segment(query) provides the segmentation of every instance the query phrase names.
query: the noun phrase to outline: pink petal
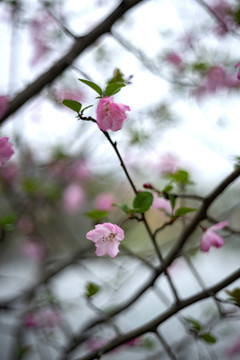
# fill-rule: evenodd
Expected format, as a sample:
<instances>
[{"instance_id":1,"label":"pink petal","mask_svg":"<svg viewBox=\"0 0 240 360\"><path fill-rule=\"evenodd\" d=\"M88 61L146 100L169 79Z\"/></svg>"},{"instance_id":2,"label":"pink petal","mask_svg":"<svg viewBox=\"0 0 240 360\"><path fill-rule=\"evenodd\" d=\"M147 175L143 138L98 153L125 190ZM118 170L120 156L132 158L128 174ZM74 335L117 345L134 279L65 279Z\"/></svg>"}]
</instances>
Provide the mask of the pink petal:
<instances>
[{"instance_id":1,"label":"pink petal","mask_svg":"<svg viewBox=\"0 0 240 360\"><path fill-rule=\"evenodd\" d=\"M107 248L107 252L110 257L112 258L116 257L119 251L118 246L119 248L119 241L115 241L117 240L110 242L109 242L106 247Z\"/></svg>"},{"instance_id":2,"label":"pink petal","mask_svg":"<svg viewBox=\"0 0 240 360\"><path fill-rule=\"evenodd\" d=\"M220 222L216 224L215 224L208 229L209 230L214 231L219 229L223 229L221 228L228 226L229 222L227 220L225 221Z\"/></svg>"}]
</instances>

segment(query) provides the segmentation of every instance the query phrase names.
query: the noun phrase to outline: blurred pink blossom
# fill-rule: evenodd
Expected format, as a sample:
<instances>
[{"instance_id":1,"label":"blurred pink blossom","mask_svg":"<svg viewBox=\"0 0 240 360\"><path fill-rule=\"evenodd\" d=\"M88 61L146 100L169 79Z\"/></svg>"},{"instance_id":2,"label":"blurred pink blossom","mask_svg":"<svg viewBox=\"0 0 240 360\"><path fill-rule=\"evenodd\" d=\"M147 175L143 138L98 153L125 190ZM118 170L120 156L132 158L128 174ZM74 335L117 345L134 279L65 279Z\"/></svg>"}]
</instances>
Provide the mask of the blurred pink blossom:
<instances>
[{"instance_id":1,"label":"blurred pink blossom","mask_svg":"<svg viewBox=\"0 0 240 360\"><path fill-rule=\"evenodd\" d=\"M233 74L227 74L225 70L222 66L218 65L217 65L208 70L204 82L200 85L196 91L196 95L200 96L203 95L214 93L218 90L223 89L231 89L237 87L239 84L237 80L231 75Z\"/></svg>"},{"instance_id":2,"label":"blurred pink blossom","mask_svg":"<svg viewBox=\"0 0 240 360\"><path fill-rule=\"evenodd\" d=\"M175 174L179 168L179 160L175 155L168 153L163 153L160 157L158 163L158 167L160 171L161 174Z\"/></svg>"},{"instance_id":3,"label":"blurred pink blossom","mask_svg":"<svg viewBox=\"0 0 240 360\"><path fill-rule=\"evenodd\" d=\"M3 165L5 161L9 160L14 153L14 151L11 142L9 142L9 138L7 137L1 137L0 140L0 166L2 166Z\"/></svg>"},{"instance_id":4,"label":"blurred pink blossom","mask_svg":"<svg viewBox=\"0 0 240 360\"><path fill-rule=\"evenodd\" d=\"M89 165L87 161L83 159L81 159L76 161L75 161L71 168L72 175L75 181L79 181L86 180L90 179L92 175L90 170Z\"/></svg>"},{"instance_id":5,"label":"blurred pink blossom","mask_svg":"<svg viewBox=\"0 0 240 360\"><path fill-rule=\"evenodd\" d=\"M12 163L8 163L3 167L1 169L1 175L8 183L13 184L17 182L19 175L19 170L16 164L11 162Z\"/></svg>"},{"instance_id":6,"label":"blurred pink blossom","mask_svg":"<svg viewBox=\"0 0 240 360\"><path fill-rule=\"evenodd\" d=\"M112 258L116 257L119 251L118 247L119 247L120 243L124 238L124 231L118 226L114 224L110 223L102 223L104 224L99 224L95 226L95 229L90 231L86 234L86 238L94 242L96 247L96 252L94 253L98 256L102 256L106 254L107 254Z\"/></svg>"},{"instance_id":7,"label":"blurred pink blossom","mask_svg":"<svg viewBox=\"0 0 240 360\"><path fill-rule=\"evenodd\" d=\"M227 2L224 0L216 0L213 6L211 7L215 14L221 19L222 23L218 22L218 23L215 28L215 33L220 36L223 36L227 34L229 30L233 30L236 26L236 24L232 15L231 14L232 10L233 10L231 5Z\"/></svg>"},{"instance_id":8,"label":"blurred pink blossom","mask_svg":"<svg viewBox=\"0 0 240 360\"><path fill-rule=\"evenodd\" d=\"M171 214L172 213L172 209L170 201L162 197L158 197L154 192L154 199L152 205L153 208L162 210L166 212Z\"/></svg>"},{"instance_id":9,"label":"blurred pink blossom","mask_svg":"<svg viewBox=\"0 0 240 360\"><path fill-rule=\"evenodd\" d=\"M4 116L8 109L9 104L9 100L8 96L4 95L1 95L0 98L0 119Z\"/></svg>"},{"instance_id":10,"label":"blurred pink blossom","mask_svg":"<svg viewBox=\"0 0 240 360\"><path fill-rule=\"evenodd\" d=\"M85 199L85 193L83 189L80 185L76 183L71 183L73 184L68 185L65 189L62 196L62 202L65 210L70 214L74 213L79 210L82 206Z\"/></svg>"},{"instance_id":11,"label":"blurred pink blossom","mask_svg":"<svg viewBox=\"0 0 240 360\"><path fill-rule=\"evenodd\" d=\"M111 130L116 131L120 130L122 127L123 123L127 118L126 111L130 111L130 107L122 104L116 103L113 102L113 97L106 97L100 99L97 109L97 123L99 128L103 131Z\"/></svg>"},{"instance_id":12,"label":"blurred pink blossom","mask_svg":"<svg viewBox=\"0 0 240 360\"><path fill-rule=\"evenodd\" d=\"M76 101L80 102L85 100L85 96L83 92L81 90L77 89L72 89L65 87L66 88L55 89L54 91L54 95L55 99L62 102L62 100L67 99L75 100ZM65 108L64 106L63 108Z\"/></svg>"},{"instance_id":13,"label":"blurred pink blossom","mask_svg":"<svg viewBox=\"0 0 240 360\"><path fill-rule=\"evenodd\" d=\"M176 68L180 69L182 67L183 63L181 56L177 53L173 51L169 52L168 52L165 57L165 60L176 67Z\"/></svg>"},{"instance_id":14,"label":"blurred pink blossom","mask_svg":"<svg viewBox=\"0 0 240 360\"><path fill-rule=\"evenodd\" d=\"M239 81L240 79L240 62L238 62L235 66L235 68L239 68L238 70L237 77Z\"/></svg>"},{"instance_id":15,"label":"blurred pink blossom","mask_svg":"<svg viewBox=\"0 0 240 360\"><path fill-rule=\"evenodd\" d=\"M28 239L23 243L22 252L26 255L33 260L42 261L46 253L45 250L42 245L33 238L29 239Z\"/></svg>"},{"instance_id":16,"label":"blurred pink blossom","mask_svg":"<svg viewBox=\"0 0 240 360\"><path fill-rule=\"evenodd\" d=\"M52 329L61 323L62 318L60 312L55 310L47 309L41 309L43 310L38 310L35 312L27 314L24 318L23 321L25 327L35 328L39 328Z\"/></svg>"},{"instance_id":17,"label":"blurred pink blossom","mask_svg":"<svg viewBox=\"0 0 240 360\"><path fill-rule=\"evenodd\" d=\"M235 340L231 347L226 351L227 355L230 357L240 354L240 334L238 334L238 336Z\"/></svg>"},{"instance_id":18,"label":"blurred pink blossom","mask_svg":"<svg viewBox=\"0 0 240 360\"><path fill-rule=\"evenodd\" d=\"M103 194L99 194L95 199L95 208L99 210L112 211L114 207L113 208L112 203L116 203L117 199L116 198L113 194L109 193L101 193Z\"/></svg>"},{"instance_id":19,"label":"blurred pink blossom","mask_svg":"<svg viewBox=\"0 0 240 360\"><path fill-rule=\"evenodd\" d=\"M228 226L228 221L222 221L210 227L206 230L204 232L201 239L200 247L201 251L205 252L209 251L210 247L213 246L217 248L221 247L224 245L224 241L222 237L218 235L215 231L223 228L227 226Z\"/></svg>"},{"instance_id":20,"label":"blurred pink blossom","mask_svg":"<svg viewBox=\"0 0 240 360\"><path fill-rule=\"evenodd\" d=\"M27 215L23 215L18 222L18 227L21 232L26 235L28 235L32 234L34 227L34 225L32 219Z\"/></svg>"}]
</instances>

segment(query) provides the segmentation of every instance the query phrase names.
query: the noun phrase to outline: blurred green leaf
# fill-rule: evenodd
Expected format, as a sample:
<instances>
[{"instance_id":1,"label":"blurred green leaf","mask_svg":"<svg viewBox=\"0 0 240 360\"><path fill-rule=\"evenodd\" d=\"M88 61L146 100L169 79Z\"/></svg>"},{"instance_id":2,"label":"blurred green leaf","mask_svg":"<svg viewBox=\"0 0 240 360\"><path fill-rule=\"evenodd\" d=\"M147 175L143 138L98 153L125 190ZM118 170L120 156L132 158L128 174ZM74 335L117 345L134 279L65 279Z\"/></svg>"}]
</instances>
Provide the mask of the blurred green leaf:
<instances>
[{"instance_id":1,"label":"blurred green leaf","mask_svg":"<svg viewBox=\"0 0 240 360\"><path fill-rule=\"evenodd\" d=\"M193 208L184 207L180 207L176 210L175 215L175 216L179 217L191 212L197 211L197 209Z\"/></svg>"},{"instance_id":2,"label":"blurred green leaf","mask_svg":"<svg viewBox=\"0 0 240 360\"><path fill-rule=\"evenodd\" d=\"M108 213L108 212L104 210L99 210L95 209L89 212L85 213L86 216L96 221L98 221L106 217Z\"/></svg>"},{"instance_id":3,"label":"blurred green leaf","mask_svg":"<svg viewBox=\"0 0 240 360\"><path fill-rule=\"evenodd\" d=\"M188 317L185 317L187 318L183 318L188 322L188 324L190 327L191 328L196 331L199 332L202 328L201 324L196 320L192 318Z\"/></svg>"},{"instance_id":4,"label":"blurred green leaf","mask_svg":"<svg viewBox=\"0 0 240 360\"><path fill-rule=\"evenodd\" d=\"M113 203L112 206L115 206L122 209L126 214L133 214L135 211L135 209L128 208L130 207L126 204L123 204L119 205L115 203Z\"/></svg>"},{"instance_id":5,"label":"blurred green leaf","mask_svg":"<svg viewBox=\"0 0 240 360\"><path fill-rule=\"evenodd\" d=\"M136 212L144 213L145 212L151 207L153 200L153 196L151 192L143 191L144 192L139 192L135 197L133 201L133 207Z\"/></svg>"},{"instance_id":6,"label":"blurred green leaf","mask_svg":"<svg viewBox=\"0 0 240 360\"><path fill-rule=\"evenodd\" d=\"M90 282L88 283L87 283L85 288L86 294L87 297L89 298L93 296L99 292L100 288L97 284Z\"/></svg>"},{"instance_id":7,"label":"blurred green leaf","mask_svg":"<svg viewBox=\"0 0 240 360\"><path fill-rule=\"evenodd\" d=\"M172 212L174 211L176 200L176 195L170 194L169 195L169 199L171 204Z\"/></svg>"},{"instance_id":8,"label":"blurred green leaf","mask_svg":"<svg viewBox=\"0 0 240 360\"><path fill-rule=\"evenodd\" d=\"M204 333L199 336L199 337L207 343L209 344L213 344L217 342L216 336L215 338L212 334L208 333Z\"/></svg>"},{"instance_id":9,"label":"blurred green leaf","mask_svg":"<svg viewBox=\"0 0 240 360\"><path fill-rule=\"evenodd\" d=\"M68 99L64 99L62 102L63 104L64 105L72 110L77 112L78 113L79 113L82 107L82 104L76 101Z\"/></svg>"},{"instance_id":10,"label":"blurred green leaf","mask_svg":"<svg viewBox=\"0 0 240 360\"><path fill-rule=\"evenodd\" d=\"M227 290L225 292L229 295L231 296L229 300L233 302L234 302L234 304L240 307L240 288L235 288L235 289L231 291Z\"/></svg>"},{"instance_id":11,"label":"blurred green leaf","mask_svg":"<svg viewBox=\"0 0 240 360\"><path fill-rule=\"evenodd\" d=\"M124 83L125 80L124 79L123 75L119 69L117 67L114 71L113 76L108 82L108 84L113 83Z\"/></svg>"},{"instance_id":12,"label":"blurred green leaf","mask_svg":"<svg viewBox=\"0 0 240 360\"><path fill-rule=\"evenodd\" d=\"M20 345L17 349L17 359L21 360L22 359L26 356L24 355L27 355L31 349L31 347L29 346L22 346Z\"/></svg>"},{"instance_id":13,"label":"blurred green leaf","mask_svg":"<svg viewBox=\"0 0 240 360\"><path fill-rule=\"evenodd\" d=\"M163 193L167 193L171 191L173 188L173 186L169 184L165 186L163 190Z\"/></svg>"},{"instance_id":14,"label":"blurred green leaf","mask_svg":"<svg viewBox=\"0 0 240 360\"><path fill-rule=\"evenodd\" d=\"M110 83L106 88L105 92L107 96L109 96L113 95L117 93L122 89L120 88L127 86L123 83Z\"/></svg>"},{"instance_id":15,"label":"blurred green leaf","mask_svg":"<svg viewBox=\"0 0 240 360\"><path fill-rule=\"evenodd\" d=\"M5 215L0 218L0 227L5 230L8 231L13 231L15 229L15 225L16 223L17 217L15 213L10 213L6 215Z\"/></svg>"},{"instance_id":16,"label":"blurred green leaf","mask_svg":"<svg viewBox=\"0 0 240 360\"><path fill-rule=\"evenodd\" d=\"M94 90L101 96L102 96L103 92L101 88L96 84L93 82L87 80L81 79L77 79L80 80L82 82L87 85Z\"/></svg>"}]
</instances>

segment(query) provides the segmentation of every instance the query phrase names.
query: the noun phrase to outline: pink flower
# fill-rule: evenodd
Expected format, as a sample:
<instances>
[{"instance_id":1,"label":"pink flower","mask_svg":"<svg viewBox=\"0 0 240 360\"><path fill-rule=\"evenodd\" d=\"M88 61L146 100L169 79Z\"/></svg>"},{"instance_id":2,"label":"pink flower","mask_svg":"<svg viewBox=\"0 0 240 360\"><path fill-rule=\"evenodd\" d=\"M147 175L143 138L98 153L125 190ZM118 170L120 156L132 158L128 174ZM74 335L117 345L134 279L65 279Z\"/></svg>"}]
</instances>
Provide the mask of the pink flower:
<instances>
[{"instance_id":1,"label":"pink flower","mask_svg":"<svg viewBox=\"0 0 240 360\"><path fill-rule=\"evenodd\" d=\"M1 138L0 139L0 166L2 166L3 165L5 161L9 160L14 153L14 151L12 147L12 145L9 141L8 137L3 137Z\"/></svg>"},{"instance_id":2,"label":"pink flower","mask_svg":"<svg viewBox=\"0 0 240 360\"><path fill-rule=\"evenodd\" d=\"M62 320L61 315L58 311L49 309L45 309L47 310L39 310L33 313L30 313L25 316L23 320L24 326L34 328L39 328L52 329L58 325L60 324L61 320Z\"/></svg>"},{"instance_id":3,"label":"pink flower","mask_svg":"<svg viewBox=\"0 0 240 360\"><path fill-rule=\"evenodd\" d=\"M235 68L239 68L238 70L237 77L239 81L240 79L240 62L238 62L235 66Z\"/></svg>"},{"instance_id":4,"label":"pink flower","mask_svg":"<svg viewBox=\"0 0 240 360\"><path fill-rule=\"evenodd\" d=\"M232 345L226 352L229 357L236 356L234 355L240 354L240 334L238 334L238 336Z\"/></svg>"},{"instance_id":5,"label":"pink flower","mask_svg":"<svg viewBox=\"0 0 240 360\"><path fill-rule=\"evenodd\" d=\"M107 254L112 258L116 257L119 251L118 247L119 247L120 243L124 238L124 231L118 226L114 224L108 223L102 223L104 224L99 224L95 226L95 229L90 231L86 234L86 238L94 242L96 247L96 252L94 253L98 256L102 256L106 254Z\"/></svg>"},{"instance_id":6,"label":"pink flower","mask_svg":"<svg viewBox=\"0 0 240 360\"><path fill-rule=\"evenodd\" d=\"M158 197L155 193L154 195L154 199L152 205L153 208L163 210L167 213L172 213L172 210L170 201L164 198L160 197Z\"/></svg>"},{"instance_id":7,"label":"pink flower","mask_svg":"<svg viewBox=\"0 0 240 360\"><path fill-rule=\"evenodd\" d=\"M0 96L0 119L4 116L8 109L9 103L8 96Z\"/></svg>"},{"instance_id":8,"label":"pink flower","mask_svg":"<svg viewBox=\"0 0 240 360\"><path fill-rule=\"evenodd\" d=\"M161 174L175 174L179 168L179 160L175 155L168 153L164 154L163 153L159 161L158 166L159 169Z\"/></svg>"},{"instance_id":9,"label":"pink flower","mask_svg":"<svg viewBox=\"0 0 240 360\"><path fill-rule=\"evenodd\" d=\"M216 34L220 36L223 36L227 34L229 30L233 30L236 26L236 24L232 15L231 16L232 9L231 5L227 2L224 0L216 0L214 6L213 4L212 9L215 13L222 21L222 23L218 23L218 24L215 29Z\"/></svg>"},{"instance_id":10,"label":"pink flower","mask_svg":"<svg viewBox=\"0 0 240 360\"><path fill-rule=\"evenodd\" d=\"M113 208L112 203L116 202L116 199L113 194L109 193L101 193L103 194L99 194L95 199L95 208L99 210L111 211Z\"/></svg>"},{"instance_id":11,"label":"pink flower","mask_svg":"<svg viewBox=\"0 0 240 360\"><path fill-rule=\"evenodd\" d=\"M173 51L172 51L167 54L165 59L170 63L175 66L175 67L179 69L180 67L181 69L182 63L182 57L181 59L180 55Z\"/></svg>"},{"instance_id":12,"label":"pink flower","mask_svg":"<svg viewBox=\"0 0 240 360\"><path fill-rule=\"evenodd\" d=\"M45 255L45 251L42 245L38 243L35 239L32 238L27 240L23 243L22 252L30 258L30 259L38 261L42 261Z\"/></svg>"},{"instance_id":13,"label":"pink flower","mask_svg":"<svg viewBox=\"0 0 240 360\"><path fill-rule=\"evenodd\" d=\"M84 191L80 185L78 184L74 184L74 183L68 186L67 186L63 193L62 202L63 200L63 205L66 211L70 214L71 214L79 210L83 204L85 197Z\"/></svg>"},{"instance_id":14,"label":"pink flower","mask_svg":"<svg viewBox=\"0 0 240 360\"><path fill-rule=\"evenodd\" d=\"M209 251L209 250L211 246L215 246L217 248L221 247L224 245L224 241L222 237L215 233L215 231L223 228L224 227L228 226L228 221L222 221L210 227L206 230L205 230L203 235L201 239L200 247L201 251L205 252Z\"/></svg>"},{"instance_id":15,"label":"pink flower","mask_svg":"<svg viewBox=\"0 0 240 360\"><path fill-rule=\"evenodd\" d=\"M127 118L126 111L130 111L130 107L122 104L114 103L112 97L107 97L100 99L97 110L97 123L99 128L103 131L111 130L116 131L120 130L122 127L123 123Z\"/></svg>"}]
</instances>

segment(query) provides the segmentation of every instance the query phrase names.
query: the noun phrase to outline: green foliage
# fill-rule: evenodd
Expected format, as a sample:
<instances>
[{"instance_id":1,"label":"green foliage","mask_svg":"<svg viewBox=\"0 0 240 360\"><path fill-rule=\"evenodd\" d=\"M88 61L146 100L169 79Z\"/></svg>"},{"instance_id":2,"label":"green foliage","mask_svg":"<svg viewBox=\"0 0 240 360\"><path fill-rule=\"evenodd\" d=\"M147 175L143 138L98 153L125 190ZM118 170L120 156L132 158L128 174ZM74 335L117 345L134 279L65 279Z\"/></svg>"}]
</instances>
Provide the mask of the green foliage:
<instances>
[{"instance_id":1,"label":"green foliage","mask_svg":"<svg viewBox=\"0 0 240 360\"><path fill-rule=\"evenodd\" d=\"M170 182L173 183L174 183L180 187L183 188L186 186L184 185L192 184L194 183L190 180L190 176L189 174L186 170L180 169L175 174L169 173L164 175L165 178L170 179Z\"/></svg>"},{"instance_id":2,"label":"green foliage","mask_svg":"<svg viewBox=\"0 0 240 360\"><path fill-rule=\"evenodd\" d=\"M113 76L108 82L108 84L113 83L124 83L125 81L123 75L119 69L117 67L114 71Z\"/></svg>"},{"instance_id":3,"label":"green foliage","mask_svg":"<svg viewBox=\"0 0 240 360\"><path fill-rule=\"evenodd\" d=\"M100 291L100 287L97 284L90 282L86 284L85 291L86 296L89 298L93 296L99 292Z\"/></svg>"},{"instance_id":4,"label":"green foliage","mask_svg":"<svg viewBox=\"0 0 240 360\"><path fill-rule=\"evenodd\" d=\"M229 300L233 302L236 306L240 307L240 288L236 288L231 291L227 290L226 291L227 294L231 296L230 297Z\"/></svg>"},{"instance_id":5,"label":"green foliage","mask_svg":"<svg viewBox=\"0 0 240 360\"><path fill-rule=\"evenodd\" d=\"M173 188L173 186L169 184L165 186L163 190L163 193L167 193L171 191Z\"/></svg>"},{"instance_id":6,"label":"green foliage","mask_svg":"<svg viewBox=\"0 0 240 360\"><path fill-rule=\"evenodd\" d=\"M196 211L198 209L186 207L180 207L176 210L175 215L177 217L179 217L184 215L188 213Z\"/></svg>"},{"instance_id":7,"label":"green foliage","mask_svg":"<svg viewBox=\"0 0 240 360\"><path fill-rule=\"evenodd\" d=\"M172 212L174 211L176 200L176 196L172 194L169 194L169 199L171 204Z\"/></svg>"},{"instance_id":8,"label":"green foliage","mask_svg":"<svg viewBox=\"0 0 240 360\"><path fill-rule=\"evenodd\" d=\"M16 223L17 217L15 213L10 213L6 215L5 215L0 218L0 228L4 229L6 231L13 231L15 229L15 225Z\"/></svg>"},{"instance_id":9,"label":"green foliage","mask_svg":"<svg viewBox=\"0 0 240 360\"><path fill-rule=\"evenodd\" d=\"M144 192L139 192L135 197L133 201L133 207L136 213L137 212L143 213L146 212L150 208L153 202L153 196L151 192L143 191Z\"/></svg>"},{"instance_id":10,"label":"green foliage","mask_svg":"<svg viewBox=\"0 0 240 360\"><path fill-rule=\"evenodd\" d=\"M29 353L30 350L31 352L31 347L29 346L24 346L20 345L17 349L17 359L21 360L22 359Z\"/></svg>"},{"instance_id":11,"label":"green foliage","mask_svg":"<svg viewBox=\"0 0 240 360\"><path fill-rule=\"evenodd\" d=\"M127 214L134 214L135 210L136 209L128 208L130 207L126 204L123 204L119 205L115 203L112 204L112 205L117 207L121 209Z\"/></svg>"},{"instance_id":12,"label":"green foliage","mask_svg":"<svg viewBox=\"0 0 240 360\"><path fill-rule=\"evenodd\" d=\"M62 101L63 105L64 105L74 111L78 113L78 115L82 107L82 104L76 101L68 99L65 99Z\"/></svg>"},{"instance_id":13,"label":"green foliage","mask_svg":"<svg viewBox=\"0 0 240 360\"><path fill-rule=\"evenodd\" d=\"M192 318L188 317L184 319L187 321L187 322L190 328L191 329L197 332L198 332L202 329L202 325L196 320Z\"/></svg>"},{"instance_id":14,"label":"green foliage","mask_svg":"<svg viewBox=\"0 0 240 360\"><path fill-rule=\"evenodd\" d=\"M99 210L95 209L89 212L85 213L86 216L97 222L100 221L107 216L108 212L104 210Z\"/></svg>"},{"instance_id":15,"label":"green foliage","mask_svg":"<svg viewBox=\"0 0 240 360\"><path fill-rule=\"evenodd\" d=\"M23 189L27 194L32 195L37 194L42 183L41 183L40 179L26 178L24 180L22 184Z\"/></svg>"},{"instance_id":16,"label":"green foliage","mask_svg":"<svg viewBox=\"0 0 240 360\"><path fill-rule=\"evenodd\" d=\"M217 338L212 335L213 334L208 333L204 333L200 335L199 338L203 340L205 342L210 345L215 343L217 342Z\"/></svg>"},{"instance_id":17,"label":"green foliage","mask_svg":"<svg viewBox=\"0 0 240 360\"><path fill-rule=\"evenodd\" d=\"M240 25L240 7L238 7L234 12L233 10L232 15L237 24Z\"/></svg>"},{"instance_id":18,"label":"green foliage","mask_svg":"<svg viewBox=\"0 0 240 360\"><path fill-rule=\"evenodd\" d=\"M103 91L102 90L98 85L93 82L87 80L81 79L77 79L79 80L90 87L91 88L95 91L101 96L103 95Z\"/></svg>"},{"instance_id":19,"label":"green foliage","mask_svg":"<svg viewBox=\"0 0 240 360\"><path fill-rule=\"evenodd\" d=\"M127 86L123 83L111 83L106 87L105 92L107 96L111 96L117 93L122 89L120 88Z\"/></svg>"},{"instance_id":20,"label":"green foliage","mask_svg":"<svg viewBox=\"0 0 240 360\"><path fill-rule=\"evenodd\" d=\"M145 347L146 349L150 350L154 349L155 345L154 341L148 337L144 337L146 338L141 339L141 346Z\"/></svg>"}]
</instances>

